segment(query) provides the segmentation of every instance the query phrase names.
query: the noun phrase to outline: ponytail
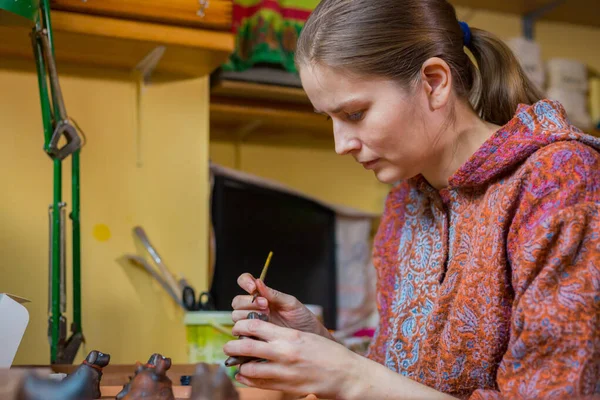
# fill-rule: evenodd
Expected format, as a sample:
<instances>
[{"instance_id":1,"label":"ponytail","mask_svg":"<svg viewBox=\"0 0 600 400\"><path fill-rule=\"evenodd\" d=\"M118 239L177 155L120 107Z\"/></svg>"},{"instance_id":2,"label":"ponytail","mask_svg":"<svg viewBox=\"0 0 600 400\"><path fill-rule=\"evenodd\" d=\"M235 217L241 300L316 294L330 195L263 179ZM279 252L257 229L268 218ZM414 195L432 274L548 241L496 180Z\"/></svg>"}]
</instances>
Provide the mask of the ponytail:
<instances>
[{"instance_id":1,"label":"ponytail","mask_svg":"<svg viewBox=\"0 0 600 400\"><path fill-rule=\"evenodd\" d=\"M477 67L472 65L473 84L469 94L469 99L476 112L486 121L499 125L503 125L513 118L519 104L532 104L540 100L543 96L526 75L515 56L505 43L489 32L471 27L471 39L469 48L477 63Z\"/></svg>"},{"instance_id":2,"label":"ponytail","mask_svg":"<svg viewBox=\"0 0 600 400\"><path fill-rule=\"evenodd\" d=\"M532 104L541 99L541 95L526 76L510 49L491 33L478 29L470 29L466 23L459 23L454 7L446 0L387 0L367 1L321 0L308 19L303 28L297 44L295 57L297 66L318 63L351 71L359 75L386 77L408 87L414 82L424 62L431 57L441 57L448 63L454 78L454 88L458 96L470 101L475 110L484 120L503 126L513 117L519 103ZM465 46L470 49L476 61L476 67L464 50Z\"/></svg>"}]
</instances>

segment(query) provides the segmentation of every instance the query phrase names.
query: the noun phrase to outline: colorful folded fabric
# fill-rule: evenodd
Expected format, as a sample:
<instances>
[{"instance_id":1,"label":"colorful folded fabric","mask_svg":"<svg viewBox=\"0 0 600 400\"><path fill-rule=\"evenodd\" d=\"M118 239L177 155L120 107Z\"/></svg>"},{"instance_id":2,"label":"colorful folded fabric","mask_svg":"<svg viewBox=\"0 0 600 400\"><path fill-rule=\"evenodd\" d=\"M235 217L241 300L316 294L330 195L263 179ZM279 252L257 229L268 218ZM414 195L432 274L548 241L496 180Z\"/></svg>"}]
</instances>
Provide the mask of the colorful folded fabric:
<instances>
[{"instance_id":1,"label":"colorful folded fabric","mask_svg":"<svg viewBox=\"0 0 600 400\"><path fill-rule=\"evenodd\" d=\"M293 73L297 72L294 63L294 54L299 34L310 14L319 2L318 0L233 0L232 30L236 36L236 47L230 58L223 66L224 71L244 71L258 64L262 65L266 64L273 65Z\"/></svg>"}]
</instances>

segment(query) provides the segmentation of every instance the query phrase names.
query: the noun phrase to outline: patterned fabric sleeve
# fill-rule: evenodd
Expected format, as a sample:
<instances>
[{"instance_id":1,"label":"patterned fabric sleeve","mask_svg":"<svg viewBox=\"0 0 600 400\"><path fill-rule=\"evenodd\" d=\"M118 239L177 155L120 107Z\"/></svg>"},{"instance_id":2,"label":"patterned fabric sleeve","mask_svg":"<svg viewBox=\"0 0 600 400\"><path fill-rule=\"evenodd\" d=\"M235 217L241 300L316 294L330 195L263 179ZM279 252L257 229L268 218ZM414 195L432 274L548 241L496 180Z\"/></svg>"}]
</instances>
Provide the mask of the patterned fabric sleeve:
<instances>
[{"instance_id":1,"label":"patterned fabric sleeve","mask_svg":"<svg viewBox=\"0 0 600 400\"><path fill-rule=\"evenodd\" d=\"M404 182L392 188L386 199L385 207L377 233L374 239L373 264L377 273L377 307L380 319L377 329L368 349L367 357L381 364L385 364L386 345L390 327L390 303L393 293L390 289L390 284L393 290L393 283L395 275L394 267L397 263L398 242L401 230L404 223L404 209L405 199L409 190L408 183Z\"/></svg>"},{"instance_id":2,"label":"patterned fabric sleeve","mask_svg":"<svg viewBox=\"0 0 600 400\"><path fill-rule=\"evenodd\" d=\"M579 399L600 393L600 158L598 153L580 144L566 143L543 151L534 162L535 167L522 181L523 193L509 231L507 253L511 268L514 294L510 341L498 368L497 377L497 391L479 390L473 393L470 399L564 398Z\"/></svg>"}]
</instances>

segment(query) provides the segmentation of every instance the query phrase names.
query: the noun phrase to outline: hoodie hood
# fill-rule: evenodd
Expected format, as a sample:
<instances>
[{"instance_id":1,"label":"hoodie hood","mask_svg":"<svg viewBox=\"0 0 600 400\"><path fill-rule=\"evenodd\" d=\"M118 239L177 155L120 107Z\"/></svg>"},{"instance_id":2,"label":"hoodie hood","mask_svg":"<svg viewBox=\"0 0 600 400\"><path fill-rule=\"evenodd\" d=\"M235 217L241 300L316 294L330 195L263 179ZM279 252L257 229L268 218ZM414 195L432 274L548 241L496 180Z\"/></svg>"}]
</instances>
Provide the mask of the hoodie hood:
<instances>
[{"instance_id":1,"label":"hoodie hood","mask_svg":"<svg viewBox=\"0 0 600 400\"><path fill-rule=\"evenodd\" d=\"M479 149L449 180L449 188L460 188L473 187L486 184L521 163L538 150L555 142L576 140L600 151L600 139L586 134L569 122L564 108L559 102L550 100L542 100L532 105L519 105L515 117L493 134Z\"/></svg>"}]
</instances>

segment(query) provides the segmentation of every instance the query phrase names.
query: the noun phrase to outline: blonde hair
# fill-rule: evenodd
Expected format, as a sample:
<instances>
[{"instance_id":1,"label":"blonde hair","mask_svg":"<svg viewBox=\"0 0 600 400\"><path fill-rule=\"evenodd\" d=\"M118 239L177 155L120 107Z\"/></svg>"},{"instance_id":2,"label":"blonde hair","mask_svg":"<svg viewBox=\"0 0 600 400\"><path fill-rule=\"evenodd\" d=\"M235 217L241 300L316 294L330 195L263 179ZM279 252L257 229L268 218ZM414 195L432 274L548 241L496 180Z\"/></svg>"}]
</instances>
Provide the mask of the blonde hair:
<instances>
[{"instance_id":1,"label":"blonde hair","mask_svg":"<svg viewBox=\"0 0 600 400\"><path fill-rule=\"evenodd\" d=\"M519 103L531 104L541 99L541 95L526 76L511 50L500 40L489 32L474 28L470 28L471 38L468 47L476 61L477 67L464 50L463 31L457 19L454 7L445 0L321 0L305 24L298 41L295 58L298 68L310 64L320 64L361 75L385 77L396 81L408 88L418 80L423 62L432 57L439 57L449 65L453 78L455 91L459 97L466 98L482 119L502 126L513 117Z\"/></svg>"}]
</instances>

